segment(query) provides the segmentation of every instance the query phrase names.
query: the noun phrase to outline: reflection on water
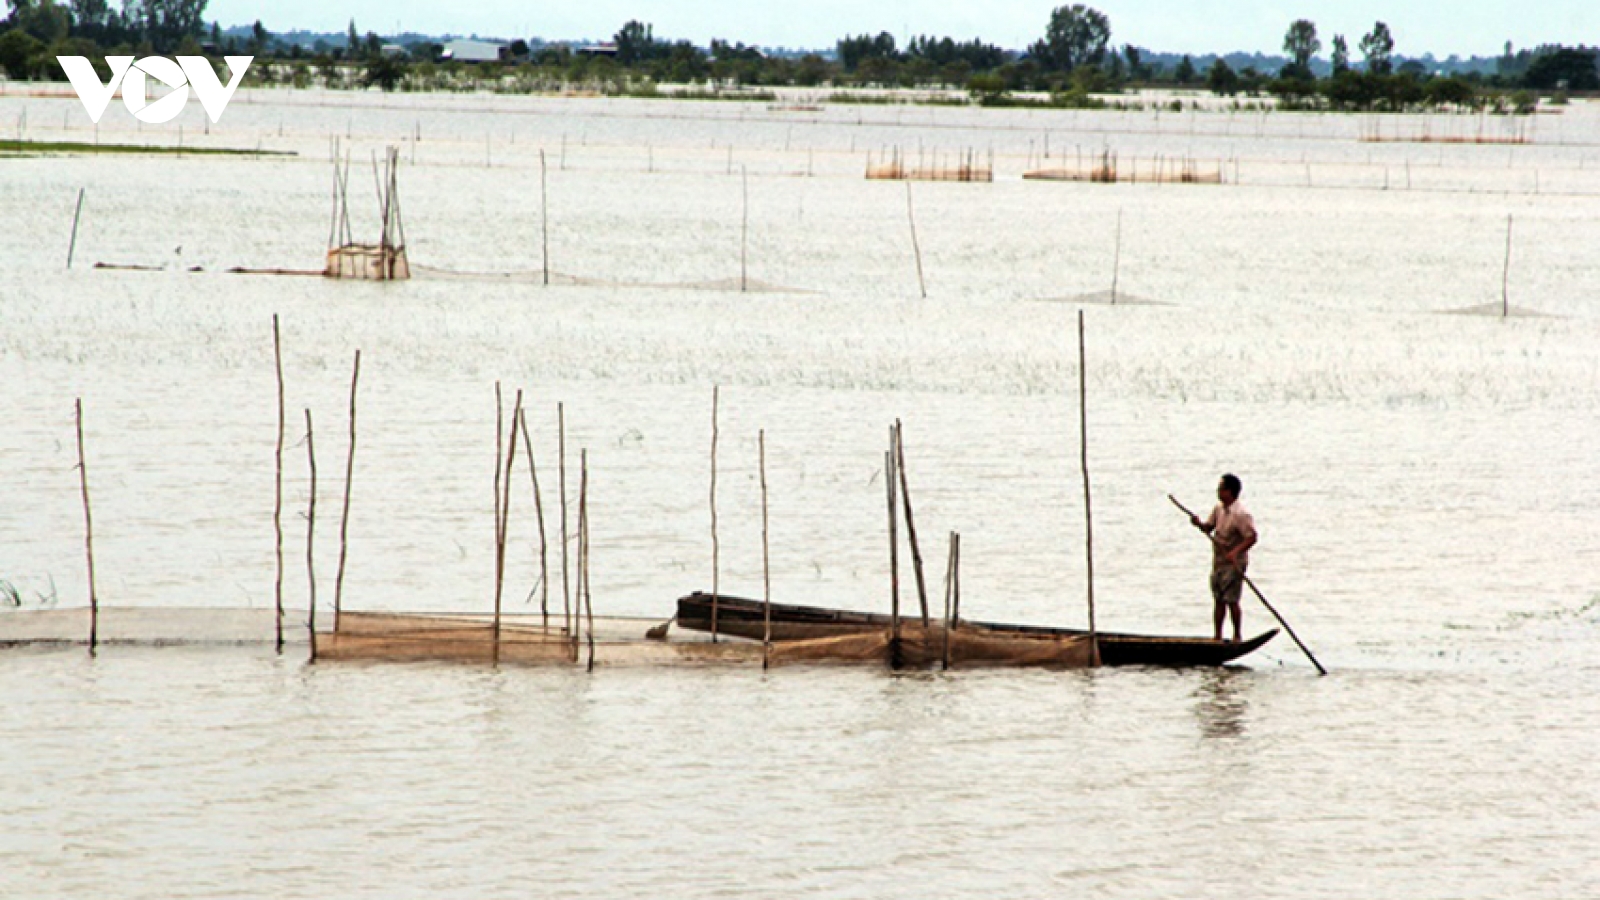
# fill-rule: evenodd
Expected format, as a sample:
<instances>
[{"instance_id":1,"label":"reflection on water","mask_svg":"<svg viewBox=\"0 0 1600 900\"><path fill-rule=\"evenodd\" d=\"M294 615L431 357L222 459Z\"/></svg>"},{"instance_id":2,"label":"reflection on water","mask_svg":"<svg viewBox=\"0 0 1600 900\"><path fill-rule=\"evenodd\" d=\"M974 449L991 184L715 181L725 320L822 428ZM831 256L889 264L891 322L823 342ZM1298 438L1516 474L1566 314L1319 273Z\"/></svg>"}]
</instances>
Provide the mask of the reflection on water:
<instances>
[{"instance_id":1,"label":"reflection on water","mask_svg":"<svg viewBox=\"0 0 1600 900\"><path fill-rule=\"evenodd\" d=\"M1243 737L1245 733L1248 702L1245 691L1249 683L1249 671L1236 667L1220 667L1197 671L1193 710L1203 737L1210 739Z\"/></svg>"}]
</instances>

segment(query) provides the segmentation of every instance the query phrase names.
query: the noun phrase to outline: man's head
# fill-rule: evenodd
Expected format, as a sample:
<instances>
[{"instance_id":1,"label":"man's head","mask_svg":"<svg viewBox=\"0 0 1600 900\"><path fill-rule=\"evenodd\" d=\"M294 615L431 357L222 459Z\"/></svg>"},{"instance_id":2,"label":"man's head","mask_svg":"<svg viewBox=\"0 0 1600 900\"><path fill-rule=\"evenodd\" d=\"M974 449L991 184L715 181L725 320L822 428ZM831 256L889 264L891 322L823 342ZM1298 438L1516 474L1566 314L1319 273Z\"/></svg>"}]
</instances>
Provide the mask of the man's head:
<instances>
[{"instance_id":1,"label":"man's head","mask_svg":"<svg viewBox=\"0 0 1600 900\"><path fill-rule=\"evenodd\" d=\"M1217 488L1217 497L1225 504L1230 504L1238 499L1242 491L1242 485L1240 479L1232 473L1222 475Z\"/></svg>"}]
</instances>

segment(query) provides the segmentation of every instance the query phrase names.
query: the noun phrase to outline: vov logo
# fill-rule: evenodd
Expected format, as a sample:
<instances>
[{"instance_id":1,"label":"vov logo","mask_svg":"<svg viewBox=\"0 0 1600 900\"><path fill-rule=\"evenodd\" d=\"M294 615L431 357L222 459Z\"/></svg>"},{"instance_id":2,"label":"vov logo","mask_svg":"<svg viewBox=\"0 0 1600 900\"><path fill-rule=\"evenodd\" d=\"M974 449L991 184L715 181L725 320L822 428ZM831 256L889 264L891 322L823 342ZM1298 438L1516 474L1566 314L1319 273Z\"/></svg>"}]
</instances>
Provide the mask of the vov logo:
<instances>
[{"instance_id":1,"label":"vov logo","mask_svg":"<svg viewBox=\"0 0 1600 900\"><path fill-rule=\"evenodd\" d=\"M135 60L133 56L105 56L112 75L110 83L102 83L91 62L84 56L57 56L58 60L93 122L97 124L120 85L125 106L140 121L152 124L166 123L179 115L187 102L190 88L196 93L212 123L217 123L254 57L250 56L225 56L231 74L228 84L223 86L206 58L199 56L180 56L173 59L155 56ZM147 81L150 77L171 88L171 92L151 102L147 94Z\"/></svg>"}]
</instances>

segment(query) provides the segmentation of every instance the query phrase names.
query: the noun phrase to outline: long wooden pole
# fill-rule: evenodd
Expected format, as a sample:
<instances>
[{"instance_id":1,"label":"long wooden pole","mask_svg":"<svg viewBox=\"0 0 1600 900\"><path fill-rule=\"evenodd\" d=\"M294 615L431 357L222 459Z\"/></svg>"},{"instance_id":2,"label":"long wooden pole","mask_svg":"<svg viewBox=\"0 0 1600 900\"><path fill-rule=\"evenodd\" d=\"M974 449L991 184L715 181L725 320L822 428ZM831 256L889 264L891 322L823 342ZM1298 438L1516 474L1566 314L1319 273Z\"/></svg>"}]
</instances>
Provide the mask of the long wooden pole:
<instances>
[{"instance_id":1,"label":"long wooden pole","mask_svg":"<svg viewBox=\"0 0 1600 900\"><path fill-rule=\"evenodd\" d=\"M277 390L277 437L275 457L275 496L273 517L275 540L275 593L276 651L281 654L284 645L283 626L284 613L283 598L283 586L284 570L282 512L283 486L283 451L286 431L283 369L278 314L273 315L273 337Z\"/></svg>"},{"instance_id":2,"label":"long wooden pole","mask_svg":"<svg viewBox=\"0 0 1600 900\"><path fill-rule=\"evenodd\" d=\"M543 284L548 287L550 279L548 227L548 210L547 173L545 153L542 148L540 152L541 198L541 215Z\"/></svg>"},{"instance_id":3,"label":"long wooden pole","mask_svg":"<svg viewBox=\"0 0 1600 900\"><path fill-rule=\"evenodd\" d=\"M311 411L307 407L304 411L306 427L306 441L309 470L309 497L308 501L306 557L308 584L308 619L312 637L312 660L315 661L315 634L316 582L314 570L314 535L317 488L317 476Z\"/></svg>"},{"instance_id":4,"label":"long wooden pole","mask_svg":"<svg viewBox=\"0 0 1600 900\"><path fill-rule=\"evenodd\" d=\"M1118 294L1118 285L1120 266L1120 252L1122 233L1122 211L1119 207L1117 215L1114 251L1113 276L1111 284L1110 300L1112 305L1116 305Z\"/></svg>"},{"instance_id":5,"label":"long wooden pole","mask_svg":"<svg viewBox=\"0 0 1600 900\"><path fill-rule=\"evenodd\" d=\"M1506 246L1503 269L1502 290L1502 319L1509 316L1509 295L1508 291L1509 281L1509 270L1512 247L1512 233L1513 219L1512 215L1507 215Z\"/></svg>"},{"instance_id":6,"label":"long wooden pole","mask_svg":"<svg viewBox=\"0 0 1600 900\"><path fill-rule=\"evenodd\" d=\"M952 627L959 627L960 617L960 562L961 536L956 532L953 536L953 593L951 617Z\"/></svg>"},{"instance_id":7,"label":"long wooden pole","mask_svg":"<svg viewBox=\"0 0 1600 900\"><path fill-rule=\"evenodd\" d=\"M952 609L956 552L956 533L951 531L945 582L943 617L943 639L942 662L944 670L948 670L950 666L951 644L951 632L953 628Z\"/></svg>"},{"instance_id":8,"label":"long wooden pole","mask_svg":"<svg viewBox=\"0 0 1600 900\"><path fill-rule=\"evenodd\" d=\"M915 226L911 184L909 179L906 183L906 192L908 219L916 266L920 295L924 300L927 296L920 247L918 240Z\"/></svg>"},{"instance_id":9,"label":"long wooden pole","mask_svg":"<svg viewBox=\"0 0 1600 900\"><path fill-rule=\"evenodd\" d=\"M714 386L713 391L711 444L710 451L710 520L712 551L712 594L711 639L714 644L718 640L719 598L719 549L717 511L717 451L719 435L718 415L719 397L719 386Z\"/></svg>"},{"instance_id":10,"label":"long wooden pole","mask_svg":"<svg viewBox=\"0 0 1600 900\"><path fill-rule=\"evenodd\" d=\"M588 477L586 457L587 450L583 448L580 452L580 540L581 574L583 589L583 600L587 622L587 639L588 651L587 672L593 672L595 667L596 644L590 573L590 557L589 520L587 514L587 495Z\"/></svg>"},{"instance_id":11,"label":"long wooden pole","mask_svg":"<svg viewBox=\"0 0 1600 900\"><path fill-rule=\"evenodd\" d=\"M494 656L498 660L502 621L502 601L512 475L517 449L515 438L522 416L522 392L519 388L515 397L510 431L505 442L504 477L498 480L502 490L498 504L500 518L497 530L499 541L497 548L495 601L493 624Z\"/></svg>"},{"instance_id":12,"label":"long wooden pole","mask_svg":"<svg viewBox=\"0 0 1600 900\"><path fill-rule=\"evenodd\" d=\"M1086 579L1091 665L1099 666L1100 660L1095 610L1091 498L1087 451L1086 376L1084 325L1084 315L1081 308L1078 312L1078 331L1080 406L1080 447L1085 509L1086 565Z\"/></svg>"},{"instance_id":13,"label":"long wooden pole","mask_svg":"<svg viewBox=\"0 0 1600 900\"><path fill-rule=\"evenodd\" d=\"M1320 675L1327 675L1327 671L1314 656L1307 646L1302 642L1289 624L1277 610L1259 590L1252 580L1248 576L1241 572L1241 576L1244 582L1280 624L1312 663ZM1192 519L1197 517L1172 495L1168 493L1168 499L1179 509ZM1211 543L1216 544L1215 535L1205 535Z\"/></svg>"},{"instance_id":14,"label":"long wooden pole","mask_svg":"<svg viewBox=\"0 0 1600 900\"><path fill-rule=\"evenodd\" d=\"M346 567L348 540L348 524L352 491L353 475L357 431L356 406L360 366L360 349L355 352L351 385L349 415L349 442L343 502L340 525L340 552L336 576L334 612L334 632L339 630L342 607L342 586Z\"/></svg>"},{"instance_id":15,"label":"long wooden pole","mask_svg":"<svg viewBox=\"0 0 1600 900\"><path fill-rule=\"evenodd\" d=\"M896 467L902 505L904 511L923 625L926 630L930 625L930 616L921 554L914 524L913 512L905 466L903 442L903 431L901 423L897 418L894 428L894 443L896 454Z\"/></svg>"},{"instance_id":16,"label":"long wooden pole","mask_svg":"<svg viewBox=\"0 0 1600 900\"><path fill-rule=\"evenodd\" d=\"M90 621L89 646L91 654L95 652L98 642L98 625L99 607L95 576L92 537L92 516L86 469L86 458L84 448L82 402L79 397L75 402L75 415L81 491L84 510L85 526L85 539L91 616Z\"/></svg>"},{"instance_id":17,"label":"long wooden pole","mask_svg":"<svg viewBox=\"0 0 1600 900\"><path fill-rule=\"evenodd\" d=\"M565 448L564 403L558 403L558 467L559 497L561 516L561 560L564 622L569 637L576 641L569 575L569 553L567 485L565 474Z\"/></svg>"},{"instance_id":18,"label":"long wooden pole","mask_svg":"<svg viewBox=\"0 0 1600 900\"><path fill-rule=\"evenodd\" d=\"M770 557L769 548L768 488L766 474L764 428L758 432L759 461L762 513L762 546L764 617L763 648L763 670L769 668L772 636L771 627Z\"/></svg>"},{"instance_id":19,"label":"long wooden pole","mask_svg":"<svg viewBox=\"0 0 1600 900\"><path fill-rule=\"evenodd\" d=\"M886 484L891 585L891 638L897 642L900 634L900 596L899 585L895 458L893 429L891 428L891 449L885 454L885 476Z\"/></svg>"},{"instance_id":20,"label":"long wooden pole","mask_svg":"<svg viewBox=\"0 0 1600 900\"><path fill-rule=\"evenodd\" d=\"M542 500L542 494L538 479L536 462L531 443L526 413L523 415L521 429L530 472L540 543L540 581L542 626L548 628L548 589L549 577L547 535Z\"/></svg>"},{"instance_id":21,"label":"long wooden pole","mask_svg":"<svg viewBox=\"0 0 1600 900\"><path fill-rule=\"evenodd\" d=\"M741 266L740 289L742 293L748 290L747 267L748 231L748 179L747 168L741 164L742 188L741 246Z\"/></svg>"},{"instance_id":22,"label":"long wooden pole","mask_svg":"<svg viewBox=\"0 0 1600 900\"><path fill-rule=\"evenodd\" d=\"M86 188L80 188L80 192L77 200L69 246L69 250L66 267L70 270L72 265L75 249L76 240Z\"/></svg>"}]
</instances>

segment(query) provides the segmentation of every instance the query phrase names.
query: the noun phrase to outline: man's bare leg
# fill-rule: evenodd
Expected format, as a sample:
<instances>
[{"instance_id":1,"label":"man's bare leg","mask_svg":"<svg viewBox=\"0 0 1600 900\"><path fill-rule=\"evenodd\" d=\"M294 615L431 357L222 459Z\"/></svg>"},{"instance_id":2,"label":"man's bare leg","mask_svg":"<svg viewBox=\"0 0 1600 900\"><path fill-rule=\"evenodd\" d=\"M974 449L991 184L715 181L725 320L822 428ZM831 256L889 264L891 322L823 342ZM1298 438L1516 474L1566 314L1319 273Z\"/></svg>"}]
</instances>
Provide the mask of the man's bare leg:
<instances>
[{"instance_id":1,"label":"man's bare leg","mask_svg":"<svg viewBox=\"0 0 1600 900\"><path fill-rule=\"evenodd\" d=\"M1214 639L1220 641L1222 638L1224 620L1227 613L1227 605L1221 602L1214 602Z\"/></svg>"},{"instance_id":2,"label":"man's bare leg","mask_svg":"<svg viewBox=\"0 0 1600 900\"><path fill-rule=\"evenodd\" d=\"M1241 642L1242 614L1241 604L1237 601L1228 604L1228 611L1231 617L1233 629L1233 639L1235 643ZM1218 628L1220 636L1220 618L1219 616Z\"/></svg>"}]
</instances>

